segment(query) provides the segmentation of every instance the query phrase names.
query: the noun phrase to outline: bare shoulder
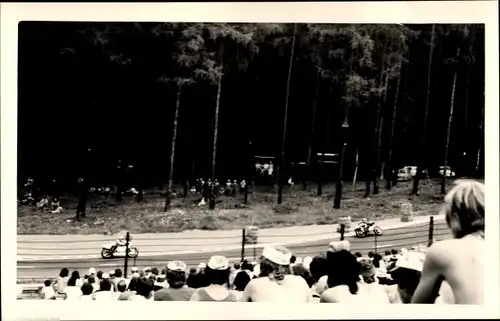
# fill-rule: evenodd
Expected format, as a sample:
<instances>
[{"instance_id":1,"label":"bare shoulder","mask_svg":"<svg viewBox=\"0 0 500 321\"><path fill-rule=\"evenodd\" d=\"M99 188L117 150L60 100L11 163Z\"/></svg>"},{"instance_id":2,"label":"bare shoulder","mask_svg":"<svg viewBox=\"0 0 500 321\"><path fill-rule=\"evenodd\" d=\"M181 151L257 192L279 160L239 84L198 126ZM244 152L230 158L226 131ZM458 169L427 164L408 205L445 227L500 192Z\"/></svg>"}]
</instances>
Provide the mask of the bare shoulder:
<instances>
[{"instance_id":1,"label":"bare shoulder","mask_svg":"<svg viewBox=\"0 0 500 321\"><path fill-rule=\"evenodd\" d=\"M461 253L461 249L462 245L460 244L459 240L455 239L448 239L450 240L445 240L434 243L431 247L427 249L425 257L425 261L431 261L435 263L443 263L448 261L457 255L457 253Z\"/></svg>"}]
</instances>

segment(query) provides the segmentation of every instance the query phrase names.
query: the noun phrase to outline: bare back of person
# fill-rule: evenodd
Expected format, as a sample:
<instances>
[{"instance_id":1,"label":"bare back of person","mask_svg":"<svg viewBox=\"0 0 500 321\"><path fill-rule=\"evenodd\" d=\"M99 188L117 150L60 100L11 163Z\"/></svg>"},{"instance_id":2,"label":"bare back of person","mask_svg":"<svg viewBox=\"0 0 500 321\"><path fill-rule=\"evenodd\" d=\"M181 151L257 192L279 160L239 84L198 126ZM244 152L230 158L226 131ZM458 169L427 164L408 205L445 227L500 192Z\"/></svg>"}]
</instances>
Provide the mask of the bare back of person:
<instances>
[{"instance_id":1,"label":"bare back of person","mask_svg":"<svg viewBox=\"0 0 500 321\"><path fill-rule=\"evenodd\" d=\"M429 282L429 288L435 282L435 286L439 289L442 282L446 280L453 293L455 304L482 304L484 301L484 239L480 236L471 234L461 238L437 242L430 248L426 256L426 261L421 281L424 285L422 288L426 287L425 283ZM424 294L428 289L415 293L414 300L415 303L422 303L426 301L431 301L435 299ZM435 280L429 280L435 275Z\"/></svg>"}]
</instances>

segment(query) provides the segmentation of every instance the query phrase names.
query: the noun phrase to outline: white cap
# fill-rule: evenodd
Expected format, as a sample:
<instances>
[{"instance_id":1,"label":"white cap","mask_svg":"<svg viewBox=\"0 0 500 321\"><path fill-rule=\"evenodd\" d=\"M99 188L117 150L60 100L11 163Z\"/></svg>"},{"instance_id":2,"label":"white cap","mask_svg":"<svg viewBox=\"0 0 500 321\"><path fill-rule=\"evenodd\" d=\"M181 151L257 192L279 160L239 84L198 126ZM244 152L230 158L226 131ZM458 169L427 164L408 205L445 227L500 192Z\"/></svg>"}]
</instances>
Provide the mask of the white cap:
<instances>
[{"instance_id":1,"label":"white cap","mask_svg":"<svg viewBox=\"0 0 500 321\"><path fill-rule=\"evenodd\" d=\"M210 269L215 270L225 270L229 268L229 261L226 257L217 255L211 257L207 265Z\"/></svg>"},{"instance_id":2,"label":"white cap","mask_svg":"<svg viewBox=\"0 0 500 321\"><path fill-rule=\"evenodd\" d=\"M109 273L110 276L114 276L115 275L115 271L114 270L110 270Z\"/></svg>"},{"instance_id":3,"label":"white cap","mask_svg":"<svg viewBox=\"0 0 500 321\"><path fill-rule=\"evenodd\" d=\"M137 267L132 267L131 270L132 272L136 272L140 269Z\"/></svg>"},{"instance_id":4,"label":"white cap","mask_svg":"<svg viewBox=\"0 0 500 321\"><path fill-rule=\"evenodd\" d=\"M140 278L140 274L136 272L134 272L131 276L131 278Z\"/></svg>"},{"instance_id":5,"label":"white cap","mask_svg":"<svg viewBox=\"0 0 500 321\"><path fill-rule=\"evenodd\" d=\"M187 267L185 263L181 261L172 261L168 263L167 268L168 270L175 271L185 271Z\"/></svg>"},{"instance_id":6,"label":"white cap","mask_svg":"<svg viewBox=\"0 0 500 321\"><path fill-rule=\"evenodd\" d=\"M88 275L96 275L96 273L97 273L95 268L90 268L88 271Z\"/></svg>"},{"instance_id":7,"label":"white cap","mask_svg":"<svg viewBox=\"0 0 500 321\"><path fill-rule=\"evenodd\" d=\"M109 273L103 273L102 276L103 279L109 279L110 277Z\"/></svg>"},{"instance_id":8,"label":"white cap","mask_svg":"<svg viewBox=\"0 0 500 321\"><path fill-rule=\"evenodd\" d=\"M303 259L299 257L296 257L295 265L296 263L296 265L301 264L303 263Z\"/></svg>"},{"instance_id":9,"label":"white cap","mask_svg":"<svg viewBox=\"0 0 500 321\"><path fill-rule=\"evenodd\" d=\"M292 254L288 249L282 246L266 246L263 251L262 256L274 263L281 265L289 265Z\"/></svg>"},{"instance_id":10,"label":"white cap","mask_svg":"<svg viewBox=\"0 0 500 321\"><path fill-rule=\"evenodd\" d=\"M200 264L199 262L198 268L201 269L205 269L207 266L207 264L203 262L201 262Z\"/></svg>"},{"instance_id":11,"label":"white cap","mask_svg":"<svg viewBox=\"0 0 500 321\"><path fill-rule=\"evenodd\" d=\"M151 270L151 268L150 267L146 267L144 270L144 272L150 272Z\"/></svg>"}]
</instances>

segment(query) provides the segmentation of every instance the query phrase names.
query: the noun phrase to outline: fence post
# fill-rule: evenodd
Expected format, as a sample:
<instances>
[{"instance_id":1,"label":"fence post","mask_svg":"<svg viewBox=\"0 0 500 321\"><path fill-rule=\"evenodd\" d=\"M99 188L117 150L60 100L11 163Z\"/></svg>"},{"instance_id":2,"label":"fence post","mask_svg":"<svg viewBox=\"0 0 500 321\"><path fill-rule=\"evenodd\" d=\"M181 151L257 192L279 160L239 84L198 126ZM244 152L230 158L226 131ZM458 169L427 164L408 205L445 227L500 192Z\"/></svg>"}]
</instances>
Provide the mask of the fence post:
<instances>
[{"instance_id":1,"label":"fence post","mask_svg":"<svg viewBox=\"0 0 500 321\"><path fill-rule=\"evenodd\" d=\"M344 240L345 228L345 224L341 224L340 227L340 241L343 241Z\"/></svg>"},{"instance_id":2,"label":"fence post","mask_svg":"<svg viewBox=\"0 0 500 321\"><path fill-rule=\"evenodd\" d=\"M428 247L429 247L433 244L434 234L433 236L434 228L434 220L433 216L430 217L429 226L428 243Z\"/></svg>"},{"instance_id":3,"label":"fence post","mask_svg":"<svg viewBox=\"0 0 500 321\"><path fill-rule=\"evenodd\" d=\"M256 259L256 247L254 243L253 245L253 254L254 262Z\"/></svg>"},{"instance_id":4,"label":"fence post","mask_svg":"<svg viewBox=\"0 0 500 321\"><path fill-rule=\"evenodd\" d=\"M126 234L126 245L125 254L124 271L124 278L128 277L127 276L128 264L128 258L129 242L130 236L128 231Z\"/></svg>"},{"instance_id":5,"label":"fence post","mask_svg":"<svg viewBox=\"0 0 500 321\"><path fill-rule=\"evenodd\" d=\"M245 230L243 227L242 232L242 240L241 257L241 262L243 262L245 257L245 238L246 238L245 234Z\"/></svg>"}]
</instances>

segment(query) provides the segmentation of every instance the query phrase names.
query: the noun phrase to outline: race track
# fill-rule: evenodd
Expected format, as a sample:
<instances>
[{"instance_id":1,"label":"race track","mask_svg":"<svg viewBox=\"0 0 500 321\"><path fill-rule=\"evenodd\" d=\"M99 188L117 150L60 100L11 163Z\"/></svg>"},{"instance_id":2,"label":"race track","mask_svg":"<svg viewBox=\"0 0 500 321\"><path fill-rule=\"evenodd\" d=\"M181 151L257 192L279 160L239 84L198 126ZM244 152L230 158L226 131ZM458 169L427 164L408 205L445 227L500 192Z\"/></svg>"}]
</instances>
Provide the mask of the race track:
<instances>
[{"instance_id":1,"label":"race track","mask_svg":"<svg viewBox=\"0 0 500 321\"><path fill-rule=\"evenodd\" d=\"M18 261L18 279L40 279L56 277L61 269L65 267L69 269L70 273L74 270L78 270L81 276L85 275L90 267L105 271L113 270L117 268L124 269L124 258L106 259L99 258L100 248L97 244L95 249L91 249L94 253L93 257L69 257L65 259L50 258L27 261ZM364 254L376 250L381 253L388 249L399 249L403 247L409 248L414 245L427 244L428 240L428 224L422 224L386 230L381 237L370 236L360 239L353 236L345 237L351 244L351 252L360 252ZM204 250L197 252L181 252L169 254L154 253L153 255L148 255L145 249L136 244L141 254L136 260L130 259L129 266L164 268L169 260L181 260L187 263L190 267L195 266L204 261L206 262L211 255L223 255L235 262L240 260L242 248L238 248L238 241L233 241L232 248L217 250ZM298 257L313 256L326 251L329 243L334 237L329 239L313 240L297 240L297 243L285 245ZM437 241L451 238L451 234L443 221L436 221L434 231L434 239ZM262 247L247 245L245 251L245 258L251 261L259 257L262 251ZM59 244L60 247L67 249L67 244ZM54 248L58 249L58 244L53 244Z\"/></svg>"}]
</instances>

